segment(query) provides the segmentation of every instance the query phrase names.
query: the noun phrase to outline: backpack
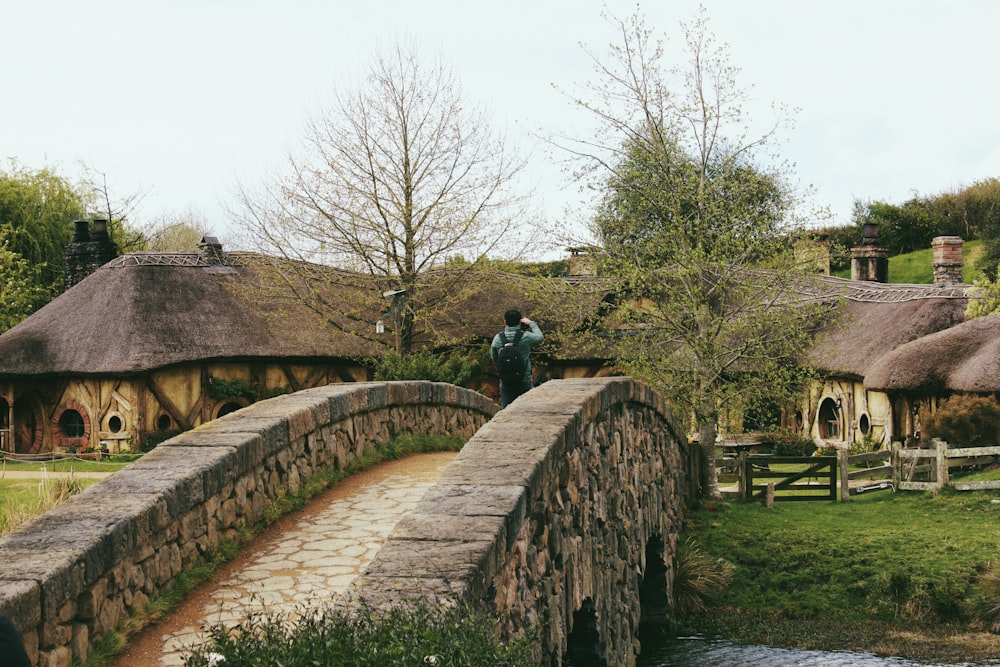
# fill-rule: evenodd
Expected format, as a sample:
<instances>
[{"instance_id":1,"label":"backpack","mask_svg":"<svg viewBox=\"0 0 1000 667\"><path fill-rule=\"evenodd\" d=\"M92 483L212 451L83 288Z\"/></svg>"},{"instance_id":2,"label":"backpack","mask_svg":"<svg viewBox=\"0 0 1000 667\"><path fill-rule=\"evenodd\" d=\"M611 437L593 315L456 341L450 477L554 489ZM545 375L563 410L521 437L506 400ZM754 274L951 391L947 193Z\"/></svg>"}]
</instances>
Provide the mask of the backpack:
<instances>
[{"instance_id":1,"label":"backpack","mask_svg":"<svg viewBox=\"0 0 1000 667\"><path fill-rule=\"evenodd\" d=\"M503 344L498 353L497 366L501 381L508 383L519 383L523 382L526 366L526 360L518 346L524 332L519 330L510 342L503 331L499 333Z\"/></svg>"}]
</instances>

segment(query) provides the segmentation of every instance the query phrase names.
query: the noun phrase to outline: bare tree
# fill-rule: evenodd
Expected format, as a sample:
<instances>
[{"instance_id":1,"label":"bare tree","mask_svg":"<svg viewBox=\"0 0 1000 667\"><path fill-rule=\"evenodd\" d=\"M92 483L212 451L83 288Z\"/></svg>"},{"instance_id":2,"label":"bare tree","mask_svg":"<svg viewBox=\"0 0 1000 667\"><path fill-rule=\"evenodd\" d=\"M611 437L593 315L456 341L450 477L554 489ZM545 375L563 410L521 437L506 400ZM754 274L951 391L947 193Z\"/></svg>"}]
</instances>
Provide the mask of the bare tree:
<instances>
[{"instance_id":1,"label":"bare tree","mask_svg":"<svg viewBox=\"0 0 1000 667\"><path fill-rule=\"evenodd\" d=\"M370 295L396 294L386 306L392 309L397 351L409 352L416 334L433 335L436 315L470 287L470 277L487 253L517 255L521 238L515 223L521 221L526 197L515 190L515 182L524 165L503 136L490 130L485 114L464 102L460 85L439 59L425 63L413 43L396 43L391 49L375 54L364 81L354 89L337 91L333 107L309 121L303 154L289 156L287 169L256 190L240 187L235 213L242 228L251 233L249 243L264 254L284 260L278 275L299 288L314 281L316 264L369 275L375 287ZM318 290L308 289L304 300L317 310L339 309L339 318L327 318L332 325L371 312L371 305L331 303Z\"/></svg>"},{"instance_id":2,"label":"bare tree","mask_svg":"<svg viewBox=\"0 0 1000 667\"><path fill-rule=\"evenodd\" d=\"M212 230L204 218L189 210L180 214L171 214L158 216L145 226L144 231L146 238L146 249L152 251L168 252L181 251L195 251L204 237L213 235Z\"/></svg>"}]
</instances>

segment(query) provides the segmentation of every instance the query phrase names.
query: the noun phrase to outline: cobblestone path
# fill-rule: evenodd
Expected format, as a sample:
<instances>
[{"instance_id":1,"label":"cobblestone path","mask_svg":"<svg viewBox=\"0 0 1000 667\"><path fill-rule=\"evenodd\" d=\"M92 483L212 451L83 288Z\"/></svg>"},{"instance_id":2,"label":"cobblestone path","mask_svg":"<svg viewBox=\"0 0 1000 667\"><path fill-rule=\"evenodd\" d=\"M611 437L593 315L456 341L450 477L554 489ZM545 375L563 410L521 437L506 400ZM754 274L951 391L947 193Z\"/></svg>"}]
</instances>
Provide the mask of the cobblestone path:
<instances>
[{"instance_id":1,"label":"cobblestone path","mask_svg":"<svg viewBox=\"0 0 1000 667\"><path fill-rule=\"evenodd\" d=\"M288 612L311 602L321 602L346 590L351 581L365 569L401 517L411 510L455 455L451 453L414 455L402 460L385 463L350 478L310 502L306 509L283 520L248 547L236 561L227 565L168 618L133 639L113 664L117 667L163 667L183 665L187 647L200 642L204 627L219 623L234 624L247 617L249 611Z\"/></svg>"}]
</instances>

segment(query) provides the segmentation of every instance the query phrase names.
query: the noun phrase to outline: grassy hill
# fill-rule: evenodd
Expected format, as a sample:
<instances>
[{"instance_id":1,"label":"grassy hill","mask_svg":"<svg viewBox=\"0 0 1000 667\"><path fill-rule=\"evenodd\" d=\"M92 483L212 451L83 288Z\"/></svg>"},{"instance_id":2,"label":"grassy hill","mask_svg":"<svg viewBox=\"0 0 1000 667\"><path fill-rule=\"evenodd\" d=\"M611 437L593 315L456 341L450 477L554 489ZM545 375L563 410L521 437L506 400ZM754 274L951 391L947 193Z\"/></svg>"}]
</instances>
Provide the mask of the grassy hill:
<instances>
[{"instance_id":1,"label":"grassy hill","mask_svg":"<svg viewBox=\"0 0 1000 667\"><path fill-rule=\"evenodd\" d=\"M933 280L932 257L932 250L928 248L916 252L890 257L889 262L889 282L904 284L931 284ZM970 284L982 274L974 265L982 253L982 241L971 241L963 244L963 283ZM850 279L850 269L834 272L833 275Z\"/></svg>"}]
</instances>

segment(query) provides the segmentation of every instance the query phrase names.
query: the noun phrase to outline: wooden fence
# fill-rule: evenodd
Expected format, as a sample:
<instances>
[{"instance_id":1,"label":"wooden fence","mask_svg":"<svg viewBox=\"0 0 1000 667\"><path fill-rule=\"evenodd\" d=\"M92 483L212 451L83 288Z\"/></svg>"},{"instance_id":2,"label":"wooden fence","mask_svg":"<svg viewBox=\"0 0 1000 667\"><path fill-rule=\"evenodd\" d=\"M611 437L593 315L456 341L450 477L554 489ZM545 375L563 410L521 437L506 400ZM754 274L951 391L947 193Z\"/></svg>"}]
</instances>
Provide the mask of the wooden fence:
<instances>
[{"instance_id":1,"label":"wooden fence","mask_svg":"<svg viewBox=\"0 0 1000 667\"><path fill-rule=\"evenodd\" d=\"M975 482L951 482L949 472L950 468L976 466L995 462L1000 455L1000 447L987 447L953 448L943 441L935 439L931 449L905 449L899 442L893 443L892 454L893 482L898 490L936 490L949 486L957 490L979 490L1000 489L1000 480Z\"/></svg>"},{"instance_id":2,"label":"wooden fence","mask_svg":"<svg viewBox=\"0 0 1000 667\"><path fill-rule=\"evenodd\" d=\"M738 473L738 492L730 494L745 500L764 499L771 493L776 500L836 500L839 487L841 500L846 500L852 495L882 490L934 490L949 486L957 490L977 490L1000 489L1000 481L966 482L951 481L949 473L950 468L980 466L1000 461L1000 447L950 448L944 441L934 440L932 448L906 449L899 443L893 443L892 449L854 455L840 450L837 457L783 457L742 453L736 459L723 459L723 467Z\"/></svg>"}]
</instances>

